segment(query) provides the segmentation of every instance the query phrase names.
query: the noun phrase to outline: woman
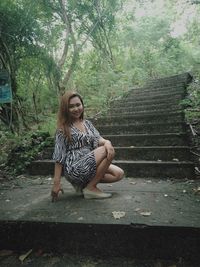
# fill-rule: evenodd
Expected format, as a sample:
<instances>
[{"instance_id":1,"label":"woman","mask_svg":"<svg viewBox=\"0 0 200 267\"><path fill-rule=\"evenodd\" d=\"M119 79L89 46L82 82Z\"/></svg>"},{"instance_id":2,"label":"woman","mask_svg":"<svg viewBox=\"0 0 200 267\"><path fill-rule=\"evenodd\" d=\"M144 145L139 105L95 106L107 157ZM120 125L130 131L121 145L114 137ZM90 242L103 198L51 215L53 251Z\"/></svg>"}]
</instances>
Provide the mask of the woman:
<instances>
[{"instance_id":1,"label":"woman","mask_svg":"<svg viewBox=\"0 0 200 267\"><path fill-rule=\"evenodd\" d=\"M52 201L57 200L60 190L63 194L60 183L62 171L62 169L66 178L74 187L78 194L82 194L87 199L101 199L111 197L111 194L102 192L97 186L98 183L110 183L122 180L124 173L122 169L112 164L111 163L114 157L115 151L110 141L102 138L90 121L84 119L84 105L81 96L75 92L67 92L62 96L58 114L57 127L55 142L55 147L53 157L55 161L54 182L51 195L52 195Z\"/></svg>"}]
</instances>

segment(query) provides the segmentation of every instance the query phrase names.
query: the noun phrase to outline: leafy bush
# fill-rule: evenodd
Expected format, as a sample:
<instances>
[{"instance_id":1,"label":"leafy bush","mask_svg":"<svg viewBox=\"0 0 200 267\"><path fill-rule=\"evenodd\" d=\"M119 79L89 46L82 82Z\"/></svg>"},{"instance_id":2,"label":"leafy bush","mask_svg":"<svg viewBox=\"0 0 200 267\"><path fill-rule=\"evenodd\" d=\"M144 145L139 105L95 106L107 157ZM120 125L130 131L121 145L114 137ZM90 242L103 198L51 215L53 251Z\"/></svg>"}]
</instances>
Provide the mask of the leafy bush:
<instances>
[{"instance_id":1,"label":"leafy bush","mask_svg":"<svg viewBox=\"0 0 200 267\"><path fill-rule=\"evenodd\" d=\"M17 143L15 147L13 147L8 156L6 166L6 170L13 175L18 175L24 173L25 171L33 160L37 157L38 153L51 144L52 140L48 132L42 132L36 131L36 132L29 134L22 139Z\"/></svg>"}]
</instances>

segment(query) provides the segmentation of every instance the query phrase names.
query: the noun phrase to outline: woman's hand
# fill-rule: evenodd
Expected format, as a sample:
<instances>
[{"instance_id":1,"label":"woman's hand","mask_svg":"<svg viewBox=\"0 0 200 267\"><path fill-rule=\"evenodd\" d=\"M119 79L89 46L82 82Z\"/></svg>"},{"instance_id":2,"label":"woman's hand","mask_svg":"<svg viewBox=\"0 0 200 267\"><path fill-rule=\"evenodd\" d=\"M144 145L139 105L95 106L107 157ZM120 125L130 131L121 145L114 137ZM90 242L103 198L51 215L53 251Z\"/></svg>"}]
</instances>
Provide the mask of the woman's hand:
<instances>
[{"instance_id":1,"label":"woman's hand","mask_svg":"<svg viewBox=\"0 0 200 267\"><path fill-rule=\"evenodd\" d=\"M112 160L114 158L115 152L114 148L109 140L106 140L104 144L105 147L107 152L107 158L108 160Z\"/></svg>"},{"instance_id":2,"label":"woman's hand","mask_svg":"<svg viewBox=\"0 0 200 267\"><path fill-rule=\"evenodd\" d=\"M57 201L59 193L60 191L63 195L64 192L62 188L61 189L61 185L59 181L54 181L54 182L51 193L52 201L53 202Z\"/></svg>"},{"instance_id":3,"label":"woman's hand","mask_svg":"<svg viewBox=\"0 0 200 267\"><path fill-rule=\"evenodd\" d=\"M53 192L57 193L61 190L61 186L60 181L56 182L58 181L54 181L54 183L52 189Z\"/></svg>"},{"instance_id":4,"label":"woman's hand","mask_svg":"<svg viewBox=\"0 0 200 267\"><path fill-rule=\"evenodd\" d=\"M61 164L56 162L55 164L54 177L54 183L51 191L52 201L53 202L57 200L58 198L59 192L64 193L62 188L61 187L61 178L62 168L63 168Z\"/></svg>"}]
</instances>

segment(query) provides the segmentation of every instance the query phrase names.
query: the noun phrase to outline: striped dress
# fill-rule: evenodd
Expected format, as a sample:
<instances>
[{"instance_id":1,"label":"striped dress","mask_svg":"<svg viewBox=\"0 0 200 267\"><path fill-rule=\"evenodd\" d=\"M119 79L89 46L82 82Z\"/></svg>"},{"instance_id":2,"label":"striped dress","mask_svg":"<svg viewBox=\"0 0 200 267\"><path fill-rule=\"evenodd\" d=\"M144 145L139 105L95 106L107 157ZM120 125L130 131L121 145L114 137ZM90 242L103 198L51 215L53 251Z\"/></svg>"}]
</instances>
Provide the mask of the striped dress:
<instances>
[{"instance_id":1,"label":"striped dress","mask_svg":"<svg viewBox=\"0 0 200 267\"><path fill-rule=\"evenodd\" d=\"M85 132L83 132L74 126L71 126L71 142L68 141L67 137L64 136L61 130L56 130L55 142L55 146L53 156L53 160L63 165L64 174L66 178L72 185L76 185L80 186L84 188L96 174L96 163L94 153L94 149L98 147L100 137L99 133L90 121L84 119Z\"/></svg>"}]
</instances>

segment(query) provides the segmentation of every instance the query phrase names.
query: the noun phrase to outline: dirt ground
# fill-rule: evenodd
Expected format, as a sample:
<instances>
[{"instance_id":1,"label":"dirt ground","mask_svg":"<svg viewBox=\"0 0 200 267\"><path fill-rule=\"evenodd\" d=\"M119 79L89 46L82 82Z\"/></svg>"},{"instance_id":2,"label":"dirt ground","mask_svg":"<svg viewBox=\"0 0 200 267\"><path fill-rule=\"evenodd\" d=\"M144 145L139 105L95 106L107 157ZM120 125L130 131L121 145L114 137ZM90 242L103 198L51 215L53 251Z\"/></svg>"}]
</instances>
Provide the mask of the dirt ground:
<instances>
[{"instance_id":1,"label":"dirt ground","mask_svg":"<svg viewBox=\"0 0 200 267\"><path fill-rule=\"evenodd\" d=\"M65 254L60 255L52 253L45 253L41 251L34 252L30 252L30 254L26 256L27 252L20 254L12 251L8 251L0 251L0 266L3 267L22 267L20 266L27 267L199 267L200 263L192 263L186 262L182 259L178 259L173 261L159 260L161 259L155 260L143 260L145 261L135 259L118 257L112 258L103 258L105 259L95 257L83 256L77 256L73 255ZM25 257L23 261L23 256Z\"/></svg>"}]
</instances>

